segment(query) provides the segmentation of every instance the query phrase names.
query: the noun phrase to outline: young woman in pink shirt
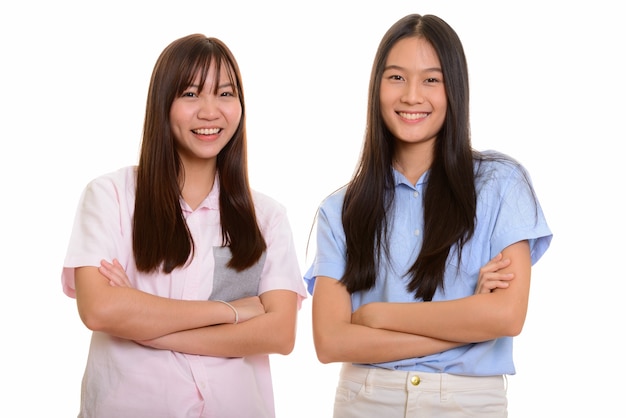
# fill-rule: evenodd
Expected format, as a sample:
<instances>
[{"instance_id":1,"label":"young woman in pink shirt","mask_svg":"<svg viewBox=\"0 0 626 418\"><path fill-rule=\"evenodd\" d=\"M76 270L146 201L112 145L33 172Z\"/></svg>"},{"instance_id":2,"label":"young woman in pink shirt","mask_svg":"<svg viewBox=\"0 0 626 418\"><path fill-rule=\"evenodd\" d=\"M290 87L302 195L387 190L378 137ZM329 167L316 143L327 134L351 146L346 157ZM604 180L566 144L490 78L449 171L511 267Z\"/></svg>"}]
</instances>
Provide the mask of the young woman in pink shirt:
<instances>
[{"instance_id":1,"label":"young woman in pink shirt","mask_svg":"<svg viewBox=\"0 0 626 418\"><path fill-rule=\"evenodd\" d=\"M81 197L62 272L63 291L76 299L81 320L93 332L83 383L79 417L151 417L273 417L275 412L268 354L290 354L295 344L297 313L306 294L285 209L272 198L250 189L247 173L245 107L241 76L236 60L227 46L218 39L196 34L177 39L164 49L155 65L149 87L139 163L96 178L87 185Z\"/></svg>"}]
</instances>

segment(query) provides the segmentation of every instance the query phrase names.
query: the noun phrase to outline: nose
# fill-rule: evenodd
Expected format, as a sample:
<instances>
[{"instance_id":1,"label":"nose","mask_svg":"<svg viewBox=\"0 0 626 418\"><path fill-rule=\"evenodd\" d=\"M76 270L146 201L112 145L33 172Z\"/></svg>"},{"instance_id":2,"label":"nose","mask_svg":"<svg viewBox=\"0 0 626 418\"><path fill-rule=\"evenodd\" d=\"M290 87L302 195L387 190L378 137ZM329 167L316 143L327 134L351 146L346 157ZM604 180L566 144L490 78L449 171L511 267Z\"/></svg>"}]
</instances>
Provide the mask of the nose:
<instances>
[{"instance_id":1,"label":"nose","mask_svg":"<svg viewBox=\"0 0 626 418\"><path fill-rule=\"evenodd\" d=\"M408 104L418 104L424 102L424 96L423 92L422 87L419 82L408 82L405 86L401 100Z\"/></svg>"},{"instance_id":2,"label":"nose","mask_svg":"<svg viewBox=\"0 0 626 418\"><path fill-rule=\"evenodd\" d=\"M213 95L205 95L200 102L198 112L198 118L203 119L212 120L217 118L219 113L219 104L217 98Z\"/></svg>"}]
</instances>

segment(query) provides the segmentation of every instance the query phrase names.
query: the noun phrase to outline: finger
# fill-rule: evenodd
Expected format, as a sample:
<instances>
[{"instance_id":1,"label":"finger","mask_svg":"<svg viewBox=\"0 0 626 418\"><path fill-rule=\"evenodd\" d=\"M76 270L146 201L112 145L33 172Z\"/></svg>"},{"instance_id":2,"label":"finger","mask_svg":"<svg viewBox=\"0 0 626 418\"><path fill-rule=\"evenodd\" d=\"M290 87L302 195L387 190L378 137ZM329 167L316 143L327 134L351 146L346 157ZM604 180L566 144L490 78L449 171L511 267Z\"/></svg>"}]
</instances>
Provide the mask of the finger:
<instances>
[{"instance_id":1,"label":"finger","mask_svg":"<svg viewBox=\"0 0 626 418\"><path fill-rule=\"evenodd\" d=\"M497 266L497 270L499 270L510 265L511 261L509 258L505 258L507 259L502 259L497 261L495 264Z\"/></svg>"},{"instance_id":2,"label":"finger","mask_svg":"<svg viewBox=\"0 0 626 418\"><path fill-rule=\"evenodd\" d=\"M509 282L507 281L490 280L483 283L476 288L475 294L479 294L490 293L499 288L505 289L509 287Z\"/></svg>"},{"instance_id":3,"label":"finger","mask_svg":"<svg viewBox=\"0 0 626 418\"><path fill-rule=\"evenodd\" d=\"M489 293L494 289L495 285L493 281L486 281L478 284L475 290L475 294L480 294Z\"/></svg>"},{"instance_id":4,"label":"finger","mask_svg":"<svg viewBox=\"0 0 626 418\"><path fill-rule=\"evenodd\" d=\"M111 265L112 269L115 273L117 278L121 281L121 283L127 286L128 287L132 287L132 286L128 277L123 267L119 261L117 260L119 259L114 258Z\"/></svg>"},{"instance_id":5,"label":"finger","mask_svg":"<svg viewBox=\"0 0 626 418\"><path fill-rule=\"evenodd\" d=\"M489 273L481 273L476 286L475 290L475 294L482 293L487 293L491 292L494 288L501 288L508 287L508 282L514 278L514 273L503 273L491 272Z\"/></svg>"},{"instance_id":6,"label":"finger","mask_svg":"<svg viewBox=\"0 0 626 418\"><path fill-rule=\"evenodd\" d=\"M99 271L107 280L108 278L109 284L111 284L119 285L123 284L123 280L117 275L113 271L109 270L105 267L100 266L102 267L99 267Z\"/></svg>"},{"instance_id":7,"label":"finger","mask_svg":"<svg viewBox=\"0 0 626 418\"><path fill-rule=\"evenodd\" d=\"M114 275L114 274L109 266L109 265L106 264L106 262L101 262L101 264L98 268L99 272L104 275L107 279L112 279Z\"/></svg>"},{"instance_id":8,"label":"finger","mask_svg":"<svg viewBox=\"0 0 626 418\"><path fill-rule=\"evenodd\" d=\"M495 261L493 260L489 262L485 265L479 269L479 276L483 276L491 273L495 273L505 268L510 265L511 261L509 258Z\"/></svg>"},{"instance_id":9,"label":"finger","mask_svg":"<svg viewBox=\"0 0 626 418\"><path fill-rule=\"evenodd\" d=\"M100 273L108 279L110 285L121 286L126 286L130 287L130 283L129 283L124 271L119 264L119 262L115 265L105 260L101 260L101 265L99 268Z\"/></svg>"},{"instance_id":10,"label":"finger","mask_svg":"<svg viewBox=\"0 0 626 418\"><path fill-rule=\"evenodd\" d=\"M498 282L492 282L494 285L490 292L492 292L498 289L504 289L508 288L510 283L508 282L500 281L496 281Z\"/></svg>"},{"instance_id":11,"label":"finger","mask_svg":"<svg viewBox=\"0 0 626 418\"><path fill-rule=\"evenodd\" d=\"M509 281L513 279L515 274L511 273L500 273L496 272L494 273L488 273L484 275L483 280L488 281Z\"/></svg>"}]
</instances>

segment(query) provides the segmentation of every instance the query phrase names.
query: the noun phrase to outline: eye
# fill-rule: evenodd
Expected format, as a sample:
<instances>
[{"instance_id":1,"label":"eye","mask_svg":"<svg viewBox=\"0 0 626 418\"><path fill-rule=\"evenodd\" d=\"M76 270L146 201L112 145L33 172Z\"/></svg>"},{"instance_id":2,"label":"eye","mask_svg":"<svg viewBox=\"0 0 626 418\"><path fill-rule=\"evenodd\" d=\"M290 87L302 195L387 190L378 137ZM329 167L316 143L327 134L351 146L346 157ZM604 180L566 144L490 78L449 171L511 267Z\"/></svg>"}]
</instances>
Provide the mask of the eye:
<instances>
[{"instance_id":1,"label":"eye","mask_svg":"<svg viewBox=\"0 0 626 418\"><path fill-rule=\"evenodd\" d=\"M236 95L236 90L232 84L230 83L222 83L218 88L216 92L216 94L220 97L235 97Z\"/></svg>"},{"instance_id":2,"label":"eye","mask_svg":"<svg viewBox=\"0 0 626 418\"><path fill-rule=\"evenodd\" d=\"M424 81L427 83L439 83L441 80L437 78L431 77L432 78L428 78Z\"/></svg>"},{"instance_id":3,"label":"eye","mask_svg":"<svg viewBox=\"0 0 626 418\"><path fill-rule=\"evenodd\" d=\"M396 81L403 81L404 79L405 78L399 75L391 75L387 77L389 78L387 79L391 80Z\"/></svg>"},{"instance_id":4,"label":"eye","mask_svg":"<svg viewBox=\"0 0 626 418\"><path fill-rule=\"evenodd\" d=\"M194 91L186 90L188 91L184 91L181 95L181 97L197 97L197 95L195 91Z\"/></svg>"}]
</instances>

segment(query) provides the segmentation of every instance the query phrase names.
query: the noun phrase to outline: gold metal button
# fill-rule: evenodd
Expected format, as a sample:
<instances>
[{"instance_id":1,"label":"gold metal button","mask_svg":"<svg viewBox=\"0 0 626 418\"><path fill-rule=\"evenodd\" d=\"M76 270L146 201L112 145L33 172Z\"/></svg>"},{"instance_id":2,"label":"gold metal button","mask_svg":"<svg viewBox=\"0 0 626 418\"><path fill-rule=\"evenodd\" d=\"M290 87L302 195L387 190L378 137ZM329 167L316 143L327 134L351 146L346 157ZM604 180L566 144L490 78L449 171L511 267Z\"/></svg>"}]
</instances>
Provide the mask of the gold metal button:
<instances>
[{"instance_id":1,"label":"gold metal button","mask_svg":"<svg viewBox=\"0 0 626 418\"><path fill-rule=\"evenodd\" d=\"M411 377L411 384L415 386L419 385L420 381L420 380L419 376L415 375Z\"/></svg>"}]
</instances>

